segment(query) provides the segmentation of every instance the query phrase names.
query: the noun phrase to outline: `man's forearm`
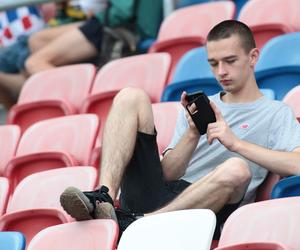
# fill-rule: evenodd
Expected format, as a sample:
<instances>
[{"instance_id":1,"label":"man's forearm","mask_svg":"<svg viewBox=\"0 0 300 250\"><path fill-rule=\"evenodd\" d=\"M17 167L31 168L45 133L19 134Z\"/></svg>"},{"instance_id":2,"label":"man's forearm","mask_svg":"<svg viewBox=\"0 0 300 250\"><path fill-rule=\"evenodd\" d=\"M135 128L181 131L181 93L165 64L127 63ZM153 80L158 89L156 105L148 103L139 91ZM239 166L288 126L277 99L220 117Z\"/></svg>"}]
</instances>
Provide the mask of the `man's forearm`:
<instances>
[{"instance_id":1,"label":"man's forearm","mask_svg":"<svg viewBox=\"0 0 300 250\"><path fill-rule=\"evenodd\" d=\"M238 141L233 148L232 152L233 151L254 162L269 170L271 172L273 172L283 176L295 175L300 173L300 151L288 152L276 151L265 148L248 142L242 140L238 140Z\"/></svg>"},{"instance_id":2,"label":"man's forearm","mask_svg":"<svg viewBox=\"0 0 300 250\"><path fill-rule=\"evenodd\" d=\"M162 166L164 174L166 179L170 181L172 180L176 180L183 176L185 172L192 155L198 143L200 136L199 134L197 135L187 130L183 137L181 139L178 143L175 148L171 150L166 153L162 160Z\"/></svg>"}]
</instances>

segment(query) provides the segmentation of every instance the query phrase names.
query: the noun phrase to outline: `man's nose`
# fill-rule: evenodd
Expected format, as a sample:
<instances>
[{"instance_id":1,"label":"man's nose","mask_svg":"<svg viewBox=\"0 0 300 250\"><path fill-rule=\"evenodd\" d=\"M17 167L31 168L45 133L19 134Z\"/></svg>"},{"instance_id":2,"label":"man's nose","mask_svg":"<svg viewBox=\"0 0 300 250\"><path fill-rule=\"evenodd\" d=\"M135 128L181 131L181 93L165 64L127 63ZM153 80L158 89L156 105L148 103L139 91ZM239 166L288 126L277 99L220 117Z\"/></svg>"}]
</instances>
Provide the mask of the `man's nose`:
<instances>
[{"instance_id":1,"label":"man's nose","mask_svg":"<svg viewBox=\"0 0 300 250\"><path fill-rule=\"evenodd\" d=\"M219 76L223 76L227 74L227 71L225 66L223 62L220 62L218 66L218 74Z\"/></svg>"}]
</instances>

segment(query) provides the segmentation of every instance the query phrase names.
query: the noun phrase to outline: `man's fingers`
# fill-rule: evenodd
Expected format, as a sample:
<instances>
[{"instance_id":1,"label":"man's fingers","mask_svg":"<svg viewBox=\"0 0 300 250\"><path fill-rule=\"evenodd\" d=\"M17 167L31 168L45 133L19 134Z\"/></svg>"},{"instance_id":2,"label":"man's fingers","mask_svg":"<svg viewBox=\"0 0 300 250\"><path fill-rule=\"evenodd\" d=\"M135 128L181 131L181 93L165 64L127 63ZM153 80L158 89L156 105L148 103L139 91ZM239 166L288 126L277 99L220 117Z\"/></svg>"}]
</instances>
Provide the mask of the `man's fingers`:
<instances>
[{"instance_id":1,"label":"man's fingers","mask_svg":"<svg viewBox=\"0 0 300 250\"><path fill-rule=\"evenodd\" d=\"M220 111L214 103L215 102L210 101L210 104L215 114L217 122L218 121L222 121L223 119L223 117Z\"/></svg>"}]
</instances>

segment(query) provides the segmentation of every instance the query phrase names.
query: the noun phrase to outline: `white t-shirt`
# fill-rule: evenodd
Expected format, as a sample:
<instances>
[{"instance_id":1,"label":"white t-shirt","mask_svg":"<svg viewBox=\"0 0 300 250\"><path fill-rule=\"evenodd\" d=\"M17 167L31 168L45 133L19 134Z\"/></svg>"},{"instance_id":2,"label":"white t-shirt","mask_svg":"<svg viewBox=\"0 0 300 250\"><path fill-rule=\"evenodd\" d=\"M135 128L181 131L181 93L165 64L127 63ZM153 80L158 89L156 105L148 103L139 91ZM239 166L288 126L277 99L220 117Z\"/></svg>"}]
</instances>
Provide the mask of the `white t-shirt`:
<instances>
[{"instance_id":1,"label":"white t-shirt","mask_svg":"<svg viewBox=\"0 0 300 250\"><path fill-rule=\"evenodd\" d=\"M265 97L260 98L254 102L243 104L232 104L224 103L220 97L220 93L209 97L217 106L221 112L225 120L236 136L241 139L261 146L269 149L281 151L291 151L300 146L300 126L293 113L292 109L287 105L281 102L269 100ZM192 183L200 179L216 168L220 164L230 157L239 157L245 159L248 163L252 173L252 179L245 196L243 203L248 203L254 201L256 188L263 182L267 174L266 169L236 153L227 150L218 140L214 140L213 145L208 145L206 135L202 135L196 149L193 154L185 174L182 179ZM177 121L173 138L168 148L173 148L178 142L188 127L183 108Z\"/></svg>"}]
</instances>

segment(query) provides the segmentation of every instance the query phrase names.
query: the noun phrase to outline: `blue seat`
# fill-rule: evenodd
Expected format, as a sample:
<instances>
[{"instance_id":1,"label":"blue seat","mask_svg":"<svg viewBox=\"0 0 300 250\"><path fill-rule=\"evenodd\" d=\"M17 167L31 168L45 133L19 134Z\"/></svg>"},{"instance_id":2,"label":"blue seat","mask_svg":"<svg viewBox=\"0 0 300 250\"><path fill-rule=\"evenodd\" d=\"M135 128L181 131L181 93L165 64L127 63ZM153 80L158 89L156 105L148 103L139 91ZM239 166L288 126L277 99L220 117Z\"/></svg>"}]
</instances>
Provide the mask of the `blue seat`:
<instances>
[{"instance_id":1,"label":"blue seat","mask_svg":"<svg viewBox=\"0 0 300 250\"><path fill-rule=\"evenodd\" d=\"M25 248L26 243L24 235L20 232L17 232L11 231L9 232L0 232L0 247L1 249L10 250L24 250Z\"/></svg>"},{"instance_id":2,"label":"blue seat","mask_svg":"<svg viewBox=\"0 0 300 250\"><path fill-rule=\"evenodd\" d=\"M187 80L192 80L206 78L214 78L214 76L210 68L210 66L207 60L207 55L206 48L204 47L200 47L191 50L184 54L183 56L177 64L176 67L171 84L174 83L181 82Z\"/></svg>"},{"instance_id":3,"label":"blue seat","mask_svg":"<svg viewBox=\"0 0 300 250\"><path fill-rule=\"evenodd\" d=\"M277 100L282 100L286 93L294 87L300 84L300 59L299 55L300 47L300 32L296 32L276 37L270 40L263 48L261 52L260 59L257 64L255 69L256 73L256 77L258 84L260 88L266 88L273 89L276 94Z\"/></svg>"},{"instance_id":4,"label":"blue seat","mask_svg":"<svg viewBox=\"0 0 300 250\"><path fill-rule=\"evenodd\" d=\"M300 196L300 175L296 175L298 176L293 176L285 178L281 180L274 186L272 190L271 197L272 199L276 198L280 198L296 196Z\"/></svg>"}]
</instances>

